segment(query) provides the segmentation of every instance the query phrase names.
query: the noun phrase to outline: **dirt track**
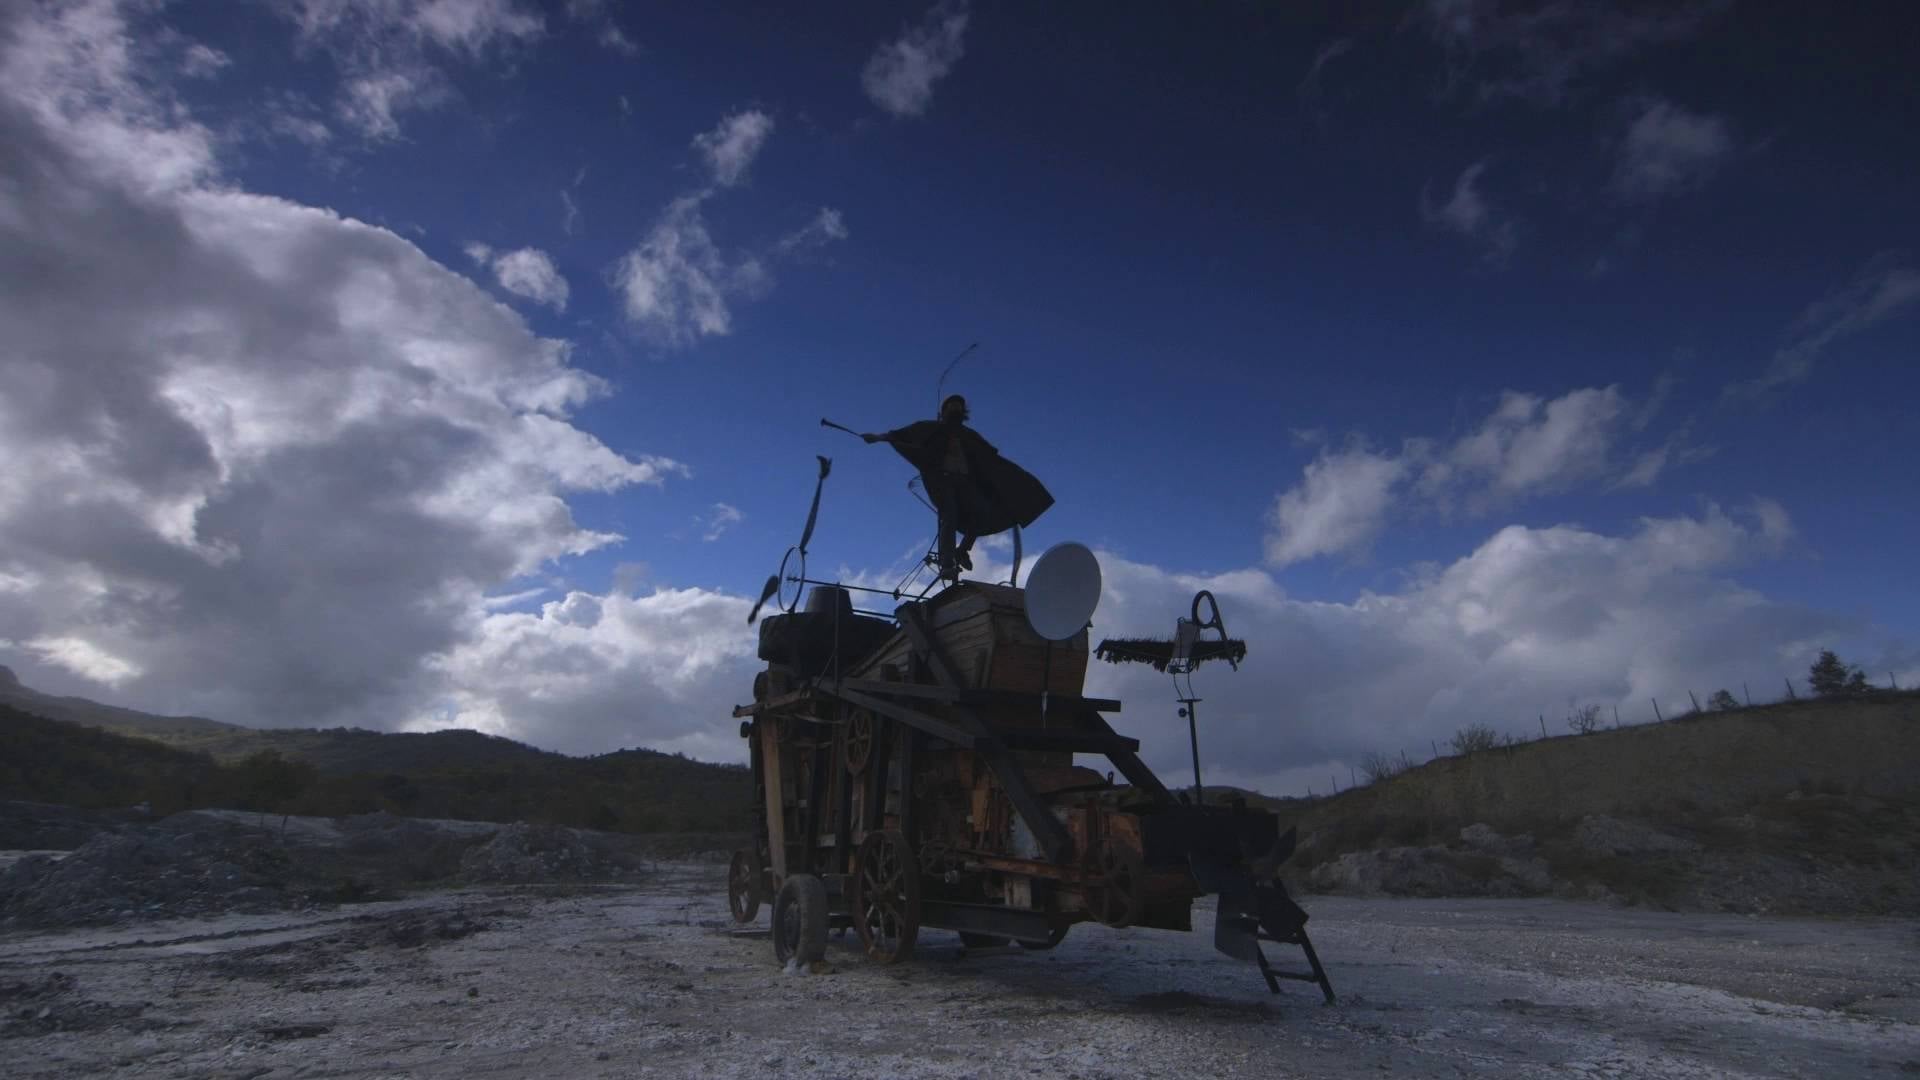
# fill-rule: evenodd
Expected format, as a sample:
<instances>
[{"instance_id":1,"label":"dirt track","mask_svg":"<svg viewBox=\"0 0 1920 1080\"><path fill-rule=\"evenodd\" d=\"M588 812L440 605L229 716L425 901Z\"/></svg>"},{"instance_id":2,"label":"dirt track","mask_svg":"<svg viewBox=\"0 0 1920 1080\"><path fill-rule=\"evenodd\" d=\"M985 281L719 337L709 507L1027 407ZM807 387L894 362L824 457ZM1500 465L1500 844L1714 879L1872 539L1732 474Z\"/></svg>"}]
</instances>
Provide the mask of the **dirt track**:
<instances>
[{"instance_id":1,"label":"dirt track","mask_svg":"<svg viewBox=\"0 0 1920 1080\"><path fill-rule=\"evenodd\" d=\"M1051 954L996 949L961 957L954 935L928 931L915 962L887 969L868 965L847 943L830 946L830 974L786 974L774 969L767 940L728 934L717 866L669 865L647 886L550 892L477 890L302 914L248 916L0 936L0 1055L9 1076L134 1075L256 1077L384 1076L1308 1076L1911 1076L1920 1073L1920 921L1822 921L1644 913L1556 901L1413 901L1310 898L1311 928L1342 1002L1327 1008L1306 983L1271 998L1253 971L1212 952L1208 919L1191 935L1079 927Z\"/></svg>"}]
</instances>

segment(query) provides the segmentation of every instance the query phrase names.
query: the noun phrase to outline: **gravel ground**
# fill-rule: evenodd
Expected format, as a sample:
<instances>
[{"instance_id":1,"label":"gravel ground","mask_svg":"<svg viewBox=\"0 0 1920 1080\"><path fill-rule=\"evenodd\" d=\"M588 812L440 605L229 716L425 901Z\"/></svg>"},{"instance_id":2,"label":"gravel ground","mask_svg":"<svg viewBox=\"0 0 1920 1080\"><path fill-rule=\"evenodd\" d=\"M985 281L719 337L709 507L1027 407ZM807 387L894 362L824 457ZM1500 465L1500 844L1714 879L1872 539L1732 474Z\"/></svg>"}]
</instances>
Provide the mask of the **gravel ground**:
<instances>
[{"instance_id":1,"label":"gravel ground","mask_svg":"<svg viewBox=\"0 0 1920 1080\"><path fill-rule=\"evenodd\" d=\"M886 969L866 963L847 940L831 945L825 973L778 971L767 938L730 932L717 865L670 864L640 886L471 889L318 911L226 916L99 928L12 932L0 937L0 1069L14 1078L102 1075L259 1078L345 1076L1065 1076L1496 1076L1830 1077L1920 1075L1920 920L1817 920L1652 913L1556 900L1308 899L1313 935L1342 1000L1328 1008L1307 983L1270 996L1253 970L1212 951L1210 919L1197 912L1195 934L1078 927L1050 954L997 948L963 955L953 934L927 931L915 961Z\"/></svg>"}]
</instances>

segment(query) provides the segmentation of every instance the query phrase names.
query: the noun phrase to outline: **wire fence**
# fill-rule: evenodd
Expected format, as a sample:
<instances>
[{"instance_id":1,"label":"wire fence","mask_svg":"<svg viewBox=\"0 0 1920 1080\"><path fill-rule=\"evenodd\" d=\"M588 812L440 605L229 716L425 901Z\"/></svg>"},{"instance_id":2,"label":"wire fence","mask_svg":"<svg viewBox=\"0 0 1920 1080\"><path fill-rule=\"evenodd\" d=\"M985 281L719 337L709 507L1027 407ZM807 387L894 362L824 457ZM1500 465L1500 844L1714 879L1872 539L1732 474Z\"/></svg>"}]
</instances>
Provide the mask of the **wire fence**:
<instances>
[{"instance_id":1,"label":"wire fence","mask_svg":"<svg viewBox=\"0 0 1920 1080\"><path fill-rule=\"evenodd\" d=\"M1783 677L1781 689L1755 695L1749 683L1710 690L1704 699L1693 688L1683 691L1684 697L1649 697L1644 708L1618 702L1569 705L1563 718L1551 719L1546 711L1535 713L1534 724L1502 730L1483 722L1469 724L1447 738L1429 738L1425 756L1416 756L1421 748L1369 752L1347 766L1348 780L1343 786L1337 773L1329 774L1329 787L1318 792L1309 786L1308 798L1365 787L1437 760L1511 748L1539 741L1692 719L1705 715L1734 712L1808 701L1857 701L1892 692L1913 692L1920 687L1902 685L1894 672L1887 673L1885 684L1867 683L1839 692L1817 693L1803 680L1798 686L1791 677Z\"/></svg>"}]
</instances>

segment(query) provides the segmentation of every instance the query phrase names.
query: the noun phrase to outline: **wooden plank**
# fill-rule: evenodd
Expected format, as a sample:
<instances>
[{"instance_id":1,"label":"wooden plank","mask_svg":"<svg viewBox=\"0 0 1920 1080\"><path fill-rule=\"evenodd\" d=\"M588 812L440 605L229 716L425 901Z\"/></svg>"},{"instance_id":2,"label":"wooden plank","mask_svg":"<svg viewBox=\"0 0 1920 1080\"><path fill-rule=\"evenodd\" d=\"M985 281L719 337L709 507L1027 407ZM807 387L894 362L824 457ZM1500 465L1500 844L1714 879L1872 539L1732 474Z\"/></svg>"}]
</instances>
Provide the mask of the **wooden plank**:
<instances>
[{"instance_id":1,"label":"wooden plank","mask_svg":"<svg viewBox=\"0 0 1920 1080\"><path fill-rule=\"evenodd\" d=\"M766 810L764 815L767 828L775 889L785 880L787 863L781 759L774 725L770 723L756 724L761 734L763 771L765 782Z\"/></svg>"}]
</instances>

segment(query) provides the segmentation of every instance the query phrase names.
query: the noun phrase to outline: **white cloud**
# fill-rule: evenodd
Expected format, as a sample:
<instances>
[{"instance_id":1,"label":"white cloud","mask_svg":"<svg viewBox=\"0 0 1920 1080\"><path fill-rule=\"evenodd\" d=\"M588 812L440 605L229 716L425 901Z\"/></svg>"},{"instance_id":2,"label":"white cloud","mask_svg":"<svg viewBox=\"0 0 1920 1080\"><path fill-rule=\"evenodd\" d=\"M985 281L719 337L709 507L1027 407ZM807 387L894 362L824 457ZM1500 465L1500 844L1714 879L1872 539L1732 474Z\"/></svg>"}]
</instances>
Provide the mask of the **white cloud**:
<instances>
[{"instance_id":1,"label":"white cloud","mask_svg":"<svg viewBox=\"0 0 1920 1080\"><path fill-rule=\"evenodd\" d=\"M918 24L907 27L900 37L877 48L862 71L862 85L869 98L882 109L898 117L922 115L931 101L934 85L945 76L963 55L963 38L970 18L965 2L939 4L929 10Z\"/></svg>"},{"instance_id":2,"label":"white cloud","mask_svg":"<svg viewBox=\"0 0 1920 1080\"><path fill-rule=\"evenodd\" d=\"M639 56L640 48L609 15L607 0L567 0L566 13L570 19L593 29L597 43L610 50L628 57Z\"/></svg>"},{"instance_id":3,"label":"white cloud","mask_svg":"<svg viewBox=\"0 0 1920 1080\"><path fill-rule=\"evenodd\" d=\"M489 264L500 287L511 293L561 311L565 310L569 295L568 285L546 253L534 248L523 248L493 256Z\"/></svg>"},{"instance_id":4,"label":"white cloud","mask_svg":"<svg viewBox=\"0 0 1920 1080\"><path fill-rule=\"evenodd\" d=\"M87 640L76 637L43 637L25 643L27 649L36 654L44 661L74 673L90 681L110 686L114 686L142 673L137 665L109 653Z\"/></svg>"},{"instance_id":5,"label":"white cloud","mask_svg":"<svg viewBox=\"0 0 1920 1080\"><path fill-rule=\"evenodd\" d=\"M704 528L703 539L709 542L717 540L728 530L745 519L744 513L737 508L725 503L716 503L703 522Z\"/></svg>"},{"instance_id":6,"label":"white cloud","mask_svg":"<svg viewBox=\"0 0 1920 1080\"><path fill-rule=\"evenodd\" d=\"M1422 217L1429 224L1448 230L1468 239L1482 248L1487 262L1504 263L1511 255L1517 244L1517 229L1512 217L1496 210L1489 202L1479 187L1479 181L1487 162L1481 161L1466 168L1456 180L1451 196L1443 203L1435 203L1424 188L1421 194L1420 205Z\"/></svg>"},{"instance_id":7,"label":"white cloud","mask_svg":"<svg viewBox=\"0 0 1920 1080\"><path fill-rule=\"evenodd\" d=\"M201 43L194 43L188 46L182 57L181 64L181 71L184 76L191 78L210 78L231 64L231 60L225 53Z\"/></svg>"},{"instance_id":8,"label":"white cloud","mask_svg":"<svg viewBox=\"0 0 1920 1080\"><path fill-rule=\"evenodd\" d=\"M832 242L846 239L849 235L840 210L823 207L808 224L783 238L777 247L783 252L791 252L820 247Z\"/></svg>"},{"instance_id":9,"label":"white cloud","mask_svg":"<svg viewBox=\"0 0 1920 1080\"><path fill-rule=\"evenodd\" d=\"M714 130L696 136L692 143L706 161L716 182L723 186L734 186L741 182L774 127L773 119L759 110L748 110L724 118Z\"/></svg>"},{"instance_id":10,"label":"white cloud","mask_svg":"<svg viewBox=\"0 0 1920 1080\"><path fill-rule=\"evenodd\" d=\"M1303 469L1302 482L1279 495L1269 516L1266 556L1276 567L1316 557L1363 550L1394 514L1429 510L1483 514L1523 498L1567 490L1581 483L1614 477L1613 486L1644 486L1654 481L1679 443L1635 455L1634 464L1621 473L1614 460L1629 434L1642 430L1651 416L1653 402L1636 410L1617 387L1575 389L1555 399L1510 391L1474 430L1450 442L1421 437L1406 439L1398 452L1356 449L1334 452L1323 450Z\"/></svg>"},{"instance_id":11,"label":"white cloud","mask_svg":"<svg viewBox=\"0 0 1920 1080\"><path fill-rule=\"evenodd\" d=\"M518 315L393 232L279 198L249 193L222 178L192 120L130 76L141 51L115 7L98 3L82 9L6 8L0 23L0 275L8 351L0 379L0 529L0 630L27 680L70 692L113 681L130 705L258 723L390 725L447 697L441 659L483 632L490 596L563 558L615 544L620 537L577 524L567 496L657 485L687 470L666 457L617 453L571 421L571 411L611 390L604 381L569 364L569 343L535 336Z\"/></svg>"},{"instance_id":12,"label":"white cloud","mask_svg":"<svg viewBox=\"0 0 1920 1080\"><path fill-rule=\"evenodd\" d=\"M1268 518L1272 529L1264 544L1269 563L1280 565L1361 548L1376 536L1388 515L1391 493L1407 474L1407 464L1400 459L1359 449L1331 454L1323 453L1305 468L1302 484L1278 496Z\"/></svg>"},{"instance_id":13,"label":"white cloud","mask_svg":"<svg viewBox=\"0 0 1920 1080\"><path fill-rule=\"evenodd\" d=\"M543 36L545 20L511 0L426 0L417 4L392 0L296 0L277 9L296 22L302 47L323 49L333 60L342 78L337 110L345 122L373 140L399 137L401 113L436 108L454 98L443 64L480 62L494 53L515 49Z\"/></svg>"},{"instance_id":14,"label":"white cloud","mask_svg":"<svg viewBox=\"0 0 1920 1080\"><path fill-rule=\"evenodd\" d=\"M1786 342L1772 357L1765 371L1753 379L1729 385L1725 394L1730 398L1755 398L1808 379L1818 361L1835 342L1864 331L1911 308L1920 298L1920 272L1901 259L1883 255L1872 260L1852 281L1809 306L1789 329Z\"/></svg>"},{"instance_id":15,"label":"white cloud","mask_svg":"<svg viewBox=\"0 0 1920 1080\"><path fill-rule=\"evenodd\" d=\"M1351 51L1354 41L1350 38L1336 38L1321 46L1316 52L1306 74L1297 88L1297 95L1303 108L1317 120L1324 119L1324 113L1320 106L1323 97L1322 76L1324 70L1330 63Z\"/></svg>"},{"instance_id":16,"label":"white cloud","mask_svg":"<svg viewBox=\"0 0 1920 1080\"><path fill-rule=\"evenodd\" d=\"M620 291L626 316L647 335L667 346L684 346L705 337L729 334L733 322L727 299L739 289L737 283L754 277L744 262L730 263L713 243L700 210L701 197L689 196L671 202L642 243L621 259L614 269L614 282Z\"/></svg>"},{"instance_id":17,"label":"white cloud","mask_svg":"<svg viewBox=\"0 0 1920 1080\"><path fill-rule=\"evenodd\" d=\"M1559 733L1573 705L1595 703L1631 722L1651 721L1650 697L1670 715L1687 707L1687 696L1750 682L1757 695L1806 670L1821 642L1863 631L1850 620L1774 601L1726 576L1744 566L1779 555L1792 527L1782 507L1763 499L1738 512L1709 506L1697 515L1646 519L1616 535L1571 526L1499 528L1464 558L1429 570L1394 592L1363 592L1343 602L1291 599L1273 575L1255 568L1200 575L1144 564L1102 550L1103 592L1090 637L1168 636L1199 588L1214 592L1231 635L1248 643L1248 658L1238 671L1212 664L1195 674L1205 780L1291 794L1325 789L1331 772L1346 786L1349 771L1368 751L1405 752L1418 762L1467 723L1485 722L1504 732L1537 735L1540 714ZM1125 702L1114 726L1143 741L1142 756L1171 784L1191 777L1185 724L1176 719L1168 677L1141 665L1113 665L1094 659L1089 666L1087 693ZM1004 581L1007 567L980 563L975 578ZM870 575L882 588L893 585L897 572Z\"/></svg>"},{"instance_id":18,"label":"white cloud","mask_svg":"<svg viewBox=\"0 0 1920 1080\"><path fill-rule=\"evenodd\" d=\"M1524 5L1503 4L1498 0L1427 0L1421 15L1431 36L1447 52L1451 85L1472 87L1480 100L1515 99L1548 108L1564 103L1585 77L1619 63L1654 46L1697 35L1719 12L1730 6L1727 0L1700 0L1659 5L1626 5L1607 0L1554 0Z\"/></svg>"},{"instance_id":19,"label":"white cloud","mask_svg":"<svg viewBox=\"0 0 1920 1080\"><path fill-rule=\"evenodd\" d=\"M1655 199L1701 186L1735 146L1727 122L1720 117L1695 113L1661 99L1646 99L1626 132L1613 181L1615 190L1624 198L1643 201Z\"/></svg>"}]
</instances>

